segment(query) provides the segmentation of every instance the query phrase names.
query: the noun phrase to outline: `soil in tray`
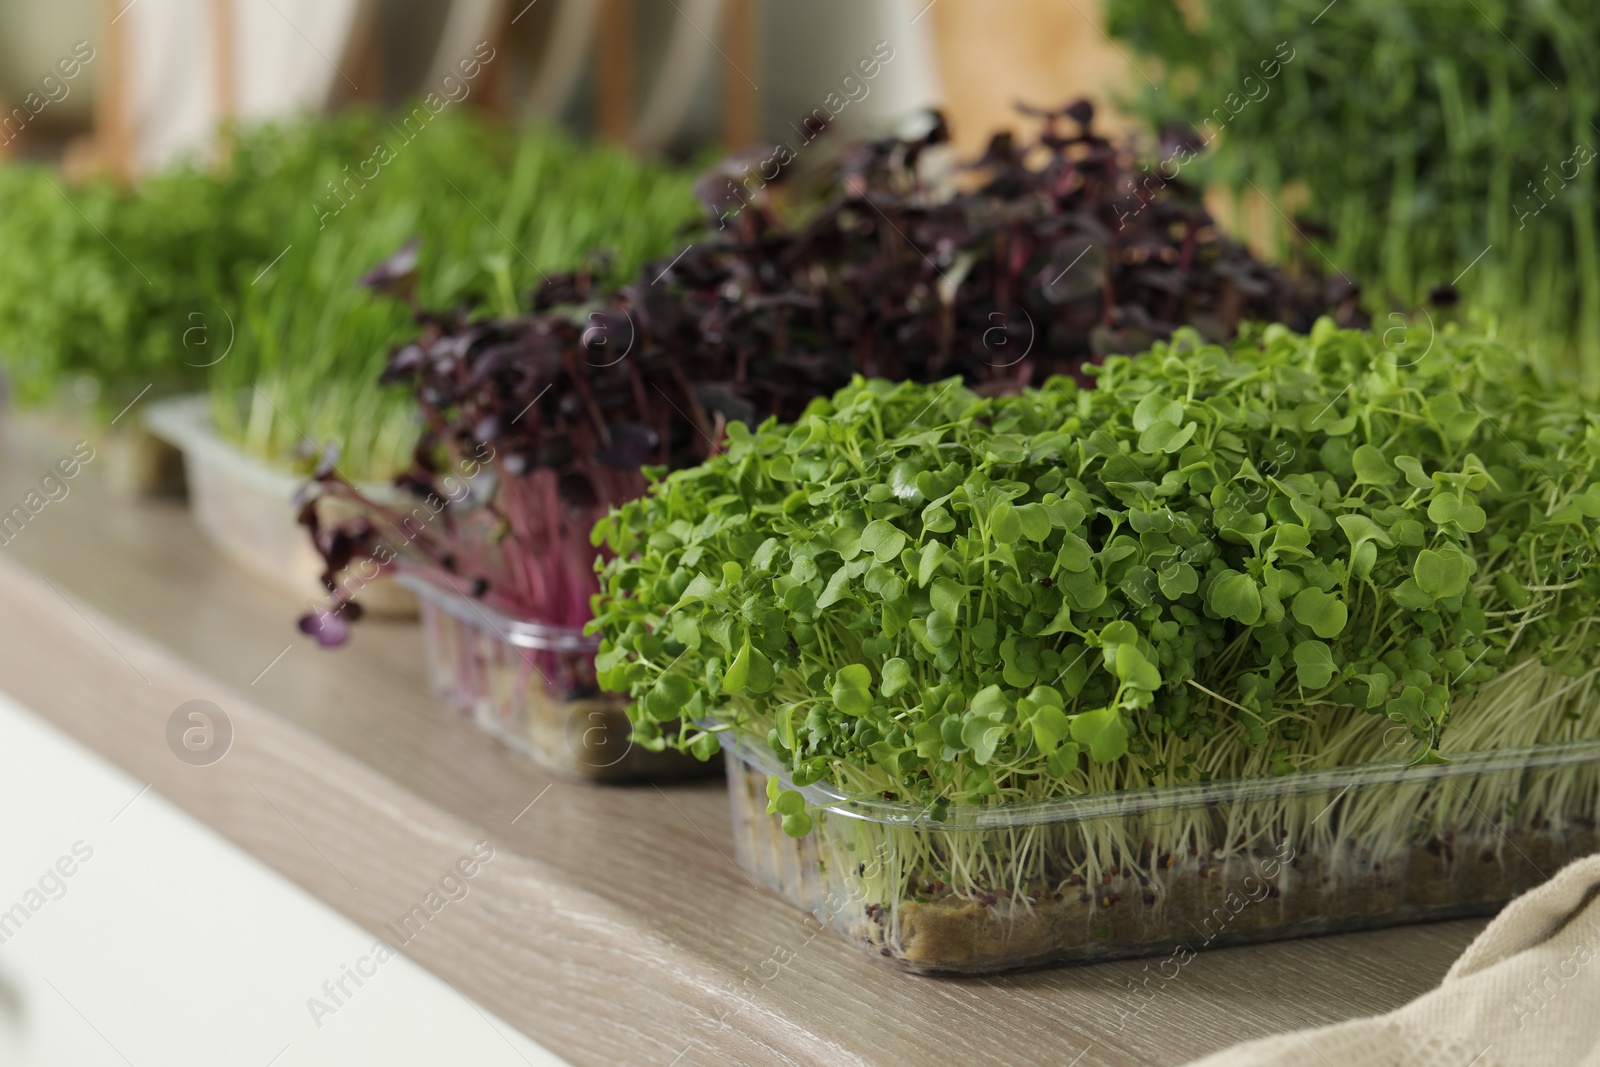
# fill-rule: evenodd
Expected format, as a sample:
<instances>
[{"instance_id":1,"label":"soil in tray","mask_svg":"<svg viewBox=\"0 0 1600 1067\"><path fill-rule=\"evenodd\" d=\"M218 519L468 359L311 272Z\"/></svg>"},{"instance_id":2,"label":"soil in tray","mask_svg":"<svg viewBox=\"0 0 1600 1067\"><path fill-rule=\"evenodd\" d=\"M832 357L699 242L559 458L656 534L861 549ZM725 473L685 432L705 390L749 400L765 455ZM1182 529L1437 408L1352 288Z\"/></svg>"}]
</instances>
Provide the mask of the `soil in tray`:
<instances>
[{"instance_id":1,"label":"soil in tray","mask_svg":"<svg viewBox=\"0 0 1600 1067\"><path fill-rule=\"evenodd\" d=\"M1404 852L1376 860L1369 851L1345 844L1326 856L1258 850L1255 855L1161 857L1144 873L1130 867L1109 870L1095 886L1067 880L1052 894L1022 902L998 893L969 899L946 893L942 898L902 900L895 914L881 905L869 905L850 923L849 935L867 950L902 968L923 973L976 973L1056 963L1195 952L1212 947L1490 913L1515 894L1540 882L1568 859L1600 849L1600 838L1591 827L1573 826L1559 834L1542 831L1432 838Z\"/></svg>"}]
</instances>

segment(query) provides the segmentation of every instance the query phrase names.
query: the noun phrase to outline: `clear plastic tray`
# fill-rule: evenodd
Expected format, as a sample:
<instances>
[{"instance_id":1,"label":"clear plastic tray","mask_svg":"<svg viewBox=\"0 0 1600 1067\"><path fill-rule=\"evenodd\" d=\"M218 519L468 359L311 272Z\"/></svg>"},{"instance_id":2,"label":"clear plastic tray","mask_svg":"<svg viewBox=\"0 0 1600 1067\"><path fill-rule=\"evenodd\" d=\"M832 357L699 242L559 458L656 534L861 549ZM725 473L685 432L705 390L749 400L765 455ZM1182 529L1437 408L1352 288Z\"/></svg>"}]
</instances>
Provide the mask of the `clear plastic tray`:
<instances>
[{"instance_id":1,"label":"clear plastic tray","mask_svg":"<svg viewBox=\"0 0 1600 1067\"><path fill-rule=\"evenodd\" d=\"M325 566L298 520L294 497L308 479L267 465L222 439L212 428L208 396L188 396L150 404L144 421L152 433L182 450L191 511L205 538L226 557L265 580L315 604L326 604L328 595L319 578ZM382 615L400 616L416 614L415 597L385 577L364 585L358 598L364 608ZM385 486L363 486L363 491L380 500L399 499L396 491ZM339 501L329 500L328 518L339 519Z\"/></svg>"},{"instance_id":2,"label":"clear plastic tray","mask_svg":"<svg viewBox=\"0 0 1600 1067\"><path fill-rule=\"evenodd\" d=\"M873 957L908 970L927 973L976 973L1126 957L1163 956L1162 975L1211 947L1490 913L1518 893L1543 881L1565 862L1600 849L1594 821L1600 800L1600 741L1459 756L1441 765L1361 767L992 807L951 807L942 821L916 805L843 796L822 783L802 788L816 824L806 838L789 838L767 808L769 775L791 788L772 755L755 744L724 739L737 857L753 876Z\"/></svg>"},{"instance_id":3,"label":"clear plastic tray","mask_svg":"<svg viewBox=\"0 0 1600 1067\"><path fill-rule=\"evenodd\" d=\"M513 749L564 775L598 781L705 776L717 766L673 751L654 752L633 743L623 697L597 691L593 659L600 640L577 629L551 626L515 619L403 567L396 579L416 594L420 603L426 663L431 689L438 698Z\"/></svg>"}]
</instances>

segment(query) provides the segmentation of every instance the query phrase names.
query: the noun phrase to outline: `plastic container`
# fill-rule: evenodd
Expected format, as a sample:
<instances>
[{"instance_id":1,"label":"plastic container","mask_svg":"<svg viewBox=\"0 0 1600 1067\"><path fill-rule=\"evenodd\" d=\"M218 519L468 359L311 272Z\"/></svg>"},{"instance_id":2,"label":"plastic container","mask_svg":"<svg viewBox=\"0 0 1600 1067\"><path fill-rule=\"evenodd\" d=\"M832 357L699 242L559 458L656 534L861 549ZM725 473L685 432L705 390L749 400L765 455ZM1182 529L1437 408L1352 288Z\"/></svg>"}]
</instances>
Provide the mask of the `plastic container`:
<instances>
[{"instance_id":1,"label":"plastic container","mask_svg":"<svg viewBox=\"0 0 1600 1067\"><path fill-rule=\"evenodd\" d=\"M623 697L600 693L595 683L593 657L600 641L577 630L515 619L444 587L422 575L402 568L397 577L420 601L426 663L431 689L438 698L511 748L563 775L597 781L704 776L718 767L673 751L654 752L633 743Z\"/></svg>"},{"instance_id":2,"label":"plastic container","mask_svg":"<svg viewBox=\"0 0 1600 1067\"><path fill-rule=\"evenodd\" d=\"M222 439L212 428L208 396L188 396L152 403L145 413L145 423L152 433L182 450L191 511L204 536L222 554L259 577L315 604L327 603L328 595L320 579L324 564L298 520L294 497L309 479L267 465ZM415 597L392 581L383 577L362 588L359 599L365 609L384 615L408 615L416 613ZM375 499L399 501L399 493L386 486L362 486L363 491ZM339 519L337 501L328 514Z\"/></svg>"},{"instance_id":3,"label":"plastic container","mask_svg":"<svg viewBox=\"0 0 1600 1067\"><path fill-rule=\"evenodd\" d=\"M738 861L756 878L870 955L904 969L924 973L976 973L1127 957L1164 956L1156 971L1168 979L1204 948L1491 913L1516 894L1543 881L1565 863L1600 848L1594 824L1600 790L1600 741L1462 756L1433 766L1371 766L1002 806L949 808L942 821L913 804L845 797L821 783L802 789L816 822L809 836L790 839L768 809L767 779L779 770L771 754L750 742L725 743Z\"/></svg>"},{"instance_id":4,"label":"plastic container","mask_svg":"<svg viewBox=\"0 0 1600 1067\"><path fill-rule=\"evenodd\" d=\"M120 425L108 425L71 406L4 413L12 438L24 446L46 468L60 458L72 454L77 443L86 441L94 450L94 458L83 468L115 496L134 499L148 496L181 497L185 490L182 454L170 444L150 433L135 417L124 418Z\"/></svg>"}]
</instances>

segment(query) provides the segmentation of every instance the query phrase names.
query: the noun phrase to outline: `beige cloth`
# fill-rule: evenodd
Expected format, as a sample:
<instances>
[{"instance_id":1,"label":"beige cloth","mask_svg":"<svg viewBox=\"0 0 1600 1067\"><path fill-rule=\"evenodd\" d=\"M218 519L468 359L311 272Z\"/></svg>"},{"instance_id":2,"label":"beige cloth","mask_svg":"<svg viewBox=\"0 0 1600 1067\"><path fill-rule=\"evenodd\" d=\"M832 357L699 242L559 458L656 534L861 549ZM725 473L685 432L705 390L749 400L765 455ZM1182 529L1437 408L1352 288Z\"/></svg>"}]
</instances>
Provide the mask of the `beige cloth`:
<instances>
[{"instance_id":1,"label":"beige cloth","mask_svg":"<svg viewBox=\"0 0 1600 1067\"><path fill-rule=\"evenodd\" d=\"M1569 864L1548 883L1512 901L1462 954L1436 990L1386 1015L1251 1041L1194 1062L1190 1067L1321 1067L1569 1067L1600 1067L1600 904L1600 855Z\"/></svg>"}]
</instances>

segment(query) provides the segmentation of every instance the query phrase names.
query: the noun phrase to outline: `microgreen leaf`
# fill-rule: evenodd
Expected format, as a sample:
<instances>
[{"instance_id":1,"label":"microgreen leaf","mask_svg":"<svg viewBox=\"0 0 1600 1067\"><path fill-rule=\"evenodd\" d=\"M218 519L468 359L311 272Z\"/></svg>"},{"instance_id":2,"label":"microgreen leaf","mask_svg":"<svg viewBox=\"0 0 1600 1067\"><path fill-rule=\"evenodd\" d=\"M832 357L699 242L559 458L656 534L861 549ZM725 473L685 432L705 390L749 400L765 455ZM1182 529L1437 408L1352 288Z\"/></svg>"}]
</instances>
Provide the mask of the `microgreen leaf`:
<instances>
[{"instance_id":1,"label":"microgreen leaf","mask_svg":"<svg viewBox=\"0 0 1600 1067\"><path fill-rule=\"evenodd\" d=\"M1301 641L1294 646L1294 657L1299 685L1308 689L1319 689L1327 685L1336 669L1328 645L1319 641Z\"/></svg>"},{"instance_id":2,"label":"microgreen leaf","mask_svg":"<svg viewBox=\"0 0 1600 1067\"><path fill-rule=\"evenodd\" d=\"M1466 559L1458 555L1446 555L1431 549L1423 549L1417 556L1413 574L1417 584L1423 591L1436 598L1456 596L1463 592L1470 575L1470 567Z\"/></svg>"},{"instance_id":3,"label":"microgreen leaf","mask_svg":"<svg viewBox=\"0 0 1600 1067\"><path fill-rule=\"evenodd\" d=\"M752 649L748 634L741 647L723 677L722 687L725 692L733 693L745 688L751 674Z\"/></svg>"},{"instance_id":4,"label":"microgreen leaf","mask_svg":"<svg viewBox=\"0 0 1600 1067\"><path fill-rule=\"evenodd\" d=\"M831 575L821 596L816 599L816 609L826 609L839 601L846 595L850 574L848 567L841 567Z\"/></svg>"},{"instance_id":5,"label":"microgreen leaf","mask_svg":"<svg viewBox=\"0 0 1600 1067\"><path fill-rule=\"evenodd\" d=\"M1030 718L1034 739L1040 751L1048 755L1053 753L1068 736L1070 725L1066 716L1062 709L1056 706L1043 705L1036 708Z\"/></svg>"},{"instance_id":6,"label":"microgreen leaf","mask_svg":"<svg viewBox=\"0 0 1600 1067\"><path fill-rule=\"evenodd\" d=\"M645 702L646 709L656 721L665 722L676 718L694 694L694 687L688 678L678 674L663 674L652 687Z\"/></svg>"},{"instance_id":7,"label":"microgreen leaf","mask_svg":"<svg viewBox=\"0 0 1600 1067\"><path fill-rule=\"evenodd\" d=\"M994 538L1001 543L1008 544L1016 541L1022 536L1023 526L1014 506L1008 502L1001 502L994 507L989 516L990 529Z\"/></svg>"},{"instance_id":8,"label":"microgreen leaf","mask_svg":"<svg viewBox=\"0 0 1600 1067\"><path fill-rule=\"evenodd\" d=\"M880 695L886 698L891 697L911 683L911 669L907 661L899 657L894 657L884 662L881 673Z\"/></svg>"},{"instance_id":9,"label":"microgreen leaf","mask_svg":"<svg viewBox=\"0 0 1600 1067\"><path fill-rule=\"evenodd\" d=\"M871 553L879 563L886 563L896 558L906 543L905 535L888 522L880 519L869 523L860 535L859 544L861 549Z\"/></svg>"},{"instance_id":10,"label":"microgreen leaf","mask_svg":"<svg viewBox=\"0 0 1600 1067\"><path fill-rule=\"evenodd\" d=\"M934 580L930 592L930 600L934 608L953 620L959 615L967 596L967 590L956 582L942 577Z\"/></svg>"},{"instance_id":11,"label":"microgreen leaf","mask_svg":"<svg viewBox=\"0 0 1600 1067\"><path fill-rule=\"evenodd\" d=\"M953 618L943 610L935 610L930 612L924 624L929 644L937 648L941 648L948 645L956 639L956 628Z\"/></svg>"},{"instance_id":12,"label":"microgreen leaf","mask_svg":"<svg viewBox=\"0 0 1600 1067\"><path fill-rule=\"evenodd\" d=\"M1348 617L1347 607L1338 597L1314 587L1307 587L1295 596L1292 607L1294 618L1300 623L1309 627L1319 638L1336 638L1345 627Z\"/></svg>"},{"instance_id":13,"label":"microgreen leaf","mask_svg":"<svg viewBox=\"0 0 1600 1067\"><path fill-rule=\"evenodd\" d=\"M1128 732L1120 712L1114 705L1097 710L1078 714L1070 718L1070 732L1073 739L1088 748L1091 756L1097 762L1108 763L1120 758L1127 752Z\"/></svg>"},{"instance_id":14,"label":"microgreen leaf","mask_svg":"<svg viewBox=\"0 0 1600 1067\"><path fill-rule=\"evenodd\" d=\"M1053 526L1051 512L1041 503L1029 503L1016 508L1015 512L1020 524L1022 535L1034 543L1043 543L1050 537Z\"/></svg>"},{"instance_id":15,"label":"microgreen leaf","mask_svg":"<svg viewBox=\"0 0 1600 1067\"><path fill-rule=\"evenodd\" d=\"M836 675L832 690L833 705L846 715L857 716L864 715L871 705L871 672L865 665L851 664L840 668Z\"/></svg>"},{"instance_id":16,"label":"microgreen leaf","mask_svg":"<svg viewBox=\"0 0 1600 1067\"><path fill-rule=\"evenodd\" d=\"M970 751L976 764L982 766L990 762L999 743L1004 734L1004 724L997 719L982 715L975 715L965 722L962 733L962 740Z\"/></svg>"},{"instance_id":17,"label":"microgreen leaf","mask_svg":"<svg viewBox=\"0 0 1600 1067\"><path fill-rule=\"evenodd\" d=\"M1125 684L1153 692L1161 686L1161 676L1157 670L1133 643L1117 645L1115 667L1116 674Z\"/></svg>"},{"instance_id":18,"label":"microgreen leaf","mask_svg":"<svg viewBox=\"0 0 1600 1067\"><path fill-rule=\"evenodd\" d=\"M1235 619L1247 626L1254 624L1261 616L1262 603L1258 584L1247 575L1225 569L1212 582L1207 598L1208 605L1219 617Z\"/></svg>"}]
</instances>

